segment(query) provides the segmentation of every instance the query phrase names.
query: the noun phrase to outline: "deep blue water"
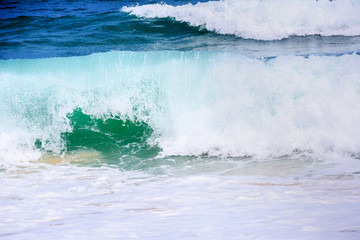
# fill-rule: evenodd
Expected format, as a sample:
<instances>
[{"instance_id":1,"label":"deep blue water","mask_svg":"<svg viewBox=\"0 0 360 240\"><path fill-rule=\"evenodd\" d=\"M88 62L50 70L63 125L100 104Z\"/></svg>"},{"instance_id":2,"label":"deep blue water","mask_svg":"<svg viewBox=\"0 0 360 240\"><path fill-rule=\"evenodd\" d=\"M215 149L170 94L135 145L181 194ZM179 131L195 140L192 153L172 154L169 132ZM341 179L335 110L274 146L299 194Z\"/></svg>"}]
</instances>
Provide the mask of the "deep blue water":
<instances>
[{"instance_id":1,"label":"deep blue water","mask_svg":"<svg viewBox=\"0 0 360 240\"><path fill-rule=\"evenodd\" d=\"M56 0L39 1L34 0L30 1L0 1L0 59L30 58L62 57L88 55L92 53L112 51L145 51L174 50L183 51L196 50L235 51L247 55L259 57L266 57L284 54L339 54L352 52L360 50L360 36L339 36L325 37L317 35L298 37L293 36L282 40L269 41L246 39L231 34L219 34L200 26L190 26L187 22L176 21L172 18L147 18L139 17L120 11L122 7L158 3L163 3L174 6L207 1L190 0L192 1L176 0L155 1L151 0L135 1L113 1L109 0L103 1L97 0L75 1Z\"/></svg>"},{"instance_id":2,"label":"deep blue water","mask_svg":"<svg viewBox=\"0 0 360 240\"><path fill-rule=\"evenodd\" d=\"M162 1L53 1L2 1L0 11L0 58L4 59L15 58L35 58L84 55L99 52L104 52L112 50L128 50L137 51L141 50L186 49L192 49L218 43L230 37L222 37L210 32L189 26L184 23L177 23L167 19L141 19L119 11L124 6L134 6L139 4L164 2L169 4L176 5L187 3L195 3L199 1L176 1L172 0ZM199 39L208 38L204 43L200 43Z\"/></svg>"}]
</instances>

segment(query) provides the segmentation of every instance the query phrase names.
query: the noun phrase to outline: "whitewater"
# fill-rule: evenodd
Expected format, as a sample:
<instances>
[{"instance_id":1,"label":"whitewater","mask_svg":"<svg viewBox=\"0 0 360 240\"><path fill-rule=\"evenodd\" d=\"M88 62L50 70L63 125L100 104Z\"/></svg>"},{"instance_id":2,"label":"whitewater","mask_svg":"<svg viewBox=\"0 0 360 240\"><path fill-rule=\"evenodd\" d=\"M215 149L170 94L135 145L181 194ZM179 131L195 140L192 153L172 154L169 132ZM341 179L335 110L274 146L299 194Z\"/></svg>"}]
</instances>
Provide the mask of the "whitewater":
<instances>
[{"instance_id":1,"label":"whitewater","mask_svg":"<svg viewBox=\"0 0 360 240\"><path fill-rule=\"evenodd\" d=\"M360 239L360 139L360 31L359 2L354 0L233 1L109 1L39 1L9 2L0 5L0 239L311 239Z\"/></svg>"},{"instance_id":2,"label":"whitewater","mask_svg":"<svg viewBox=\"0 0 360 240\"><path fill-rule=\"evenodd\" d=\"M359 130L353 128L360 120L359 108L360 100L359 70L360 56L356 54L337 56L285 56L272 59L254 59L231 53L209 52L148 52L144 53L114 52L81 57L27 60L0 61L2 85L1 94L3 126L7 126L1 136L9 136L17 144L11 144L15 149L21 146L24 153L33 151L33 145L37 140L44 143L42 147L46 150L59 153L65 149L61 134L73 131L69 117L75 109L79 109L93 118L119 118L132 121L144 121L154 132L151 140L160 147L162 155L169 156L177 155L188 156L206 154L214 156L233 156L275 157L288 154L296 150L307 151L317 154L358 154L360 149ZM2 137L4 143L1 148L3 165L9 163L7 154L11 154L6 138Z\"/></svg>"},{"instance_id":3,"label":"whitewater","mask_svg":"<svg viewBox=\"0 0 360 240\"><path fill-rule=\"evenodd\" d=\"M360 9L360 2L355 0L335 1L319 1L307 0L303 1L293 0L288 1L274 0L257 1L247 0L242 1L232 0L223 0L221 1L213 1L202 3L175 6L164 4L157 4L129 7L125 6L121 10L135 15L140 17L151 18L170 18L188 23L189 25L202 27L211 31L215 31L221 34L232 34L246 39L273 40L287 38L291 36L300 36L313 35L332 36L336 35L351 36L356 36L360 35L360 20L358 16Z\"/></svg>"}]
</instances>

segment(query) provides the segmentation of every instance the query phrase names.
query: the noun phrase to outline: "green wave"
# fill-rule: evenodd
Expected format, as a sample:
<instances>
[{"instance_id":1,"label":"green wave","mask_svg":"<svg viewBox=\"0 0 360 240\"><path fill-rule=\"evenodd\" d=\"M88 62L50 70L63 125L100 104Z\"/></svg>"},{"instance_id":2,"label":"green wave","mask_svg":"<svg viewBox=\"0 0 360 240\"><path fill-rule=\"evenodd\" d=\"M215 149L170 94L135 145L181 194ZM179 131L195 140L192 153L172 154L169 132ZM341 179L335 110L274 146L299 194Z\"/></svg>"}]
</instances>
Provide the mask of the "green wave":
<instances>
[{"instance_id":1,"label":"green wave","mask_svg":"<svg viewBox=\"0 0 360 240\"><path fill-rule=\"evenodd\" d=\"M104 164L116 165L126 169L133 169L135 165L139 165L139 161L157 156L160 150L158 146L152 144L149 140L153 133L153 129L146 123L137 119L131 120L119 115L111 115L108 117L96 117L85 113L79 108L68 114L67 116L73 131L61 133L61 137L65 143L66 150L65 154L70 154L78 152L88 152L95 151L101 154L101 159L98 159L97 164L103 165ZM34 144L41 149L42 143L39 140Z\"/></svg>"}]
</instances>

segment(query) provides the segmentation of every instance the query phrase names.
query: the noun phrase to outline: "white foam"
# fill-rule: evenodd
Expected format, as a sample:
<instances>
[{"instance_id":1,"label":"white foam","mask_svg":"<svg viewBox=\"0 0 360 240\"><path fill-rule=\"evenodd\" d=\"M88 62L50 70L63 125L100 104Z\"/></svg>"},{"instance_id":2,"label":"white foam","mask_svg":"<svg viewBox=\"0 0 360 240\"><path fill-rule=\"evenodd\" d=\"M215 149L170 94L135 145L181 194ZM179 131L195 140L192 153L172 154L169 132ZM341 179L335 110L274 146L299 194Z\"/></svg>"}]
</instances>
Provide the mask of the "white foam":
<instances>
[{"instance_id":1,"label":"white foam","mask_svg":"<svg viewBox=\"0 0 360 240\"><path fill-rule=\"evenodd\" d=\"M65 239L120 239L160 239L284 239L318 239L357 239L360 221L357 214L360 210L359 197L358 178L345 179L317 178L313 179L303 178L299 180L292 178L272 178L260 176L221 176L201 173L176 177L162 176L151 176L131 171L125 172L110 168L92 168L69 166L49 166L45 168L36 168L26 174L22 171L0 173L1 194L0 209L1 222L0 229L4 239L51 239L58 235Z\"/></svg>"},{"instance_id":2,"label":"white foam","mask_svg":"<svg viewBox=\"0 0 360 240\"><path fill-rule=\"evenodd\" d=\"M324 0L291 0L287 1L279 0L245 0L241 1L233 0L225 0L221 1L212 1L204 3L190 4L179 6L173 6L165 4L154 4L131 7L124 7L120 10L140 17L153 18L173 18L178 21L186 22L193 26L201 26L211 31L215 31L221 34L233 34L243 38L250 39L270 40L287 38L294 35L299 36L319 34L325 36L337 35L352 36L360 35L360 2L356 0L336 0L332 1Z\"/></svg>"},{"instance_id":3,"label":"white foam","mask_svg":"<svg viewBox=\"0 0 360 240\"><path fill-rule=\"evenodd\" d=\"M360 55L295 57L285 56L266 61L244 57L233 53L203 52L113 52L82 57L57 59L5 61L1 62L0 80L2 84L0 91L2 106L0 110L1 116L0 137L0 164L5 165L24 153L35 154L23 156L33 159L39 155L34 146L36 139L40 139L45 149L56 152L64 151L64 144L61 138L61 133L72 131L67 114L80 107L85 113L99 117L120 114L129 118L136 117L148 123L155 131L151 140L162 148L164 155L198 155L202 154L239 156L250 155L263 157L268 156L277 156L290 153L294 150L308 150L318 154L331 153L341 154L349 152L360 153L359 135L360 109Z\"/></svg>"},{"instance_id":4,"label":"white foam","mask_svg":"<svg viewBox=\"0 0 360 240\"><path fill-rule=\"evenodd\" d=\"M170 77L172 86L167 87L169 92L178 94L171 96L168 103L170 111L171 129L160 137L160 145L166 155L198 155L204 153L208 153L212 155L225 154L234 156L249 155L265 156L286 154L296 149L314 151L318 153L333 152L358 152L360 148L360 142L357 136L360 132L357 123L360 119L360 115L357 109L360 103L359 88L360 72L356 66L360 63L360 57L356 55L336 57L279 57L266 63L255 59L224 56L209 62L207 66L198 70L204 74L195 80L186 76L190 73L174 72L178 77Z\"/></svg>"},{"instance_id":5,"label":"white foam","mask_svg":"<svg viewBox=\"0 0 360 240\"><path fill-rule=\"evenodd\" d=\"M70 164L55 165L38 163L30 167L11 169L12 163L36 157L40 153L31 147L36 138L44 139L46 149L61 150L62 144L58 141L61 131L71 131L65 115L80 106L87 113L99 116L119 112L130 115L134 114L150 123L156 133L155 140L164 148L164 154L199 154L207 150L212 154L244 154L271 155L299 148L310 148L316 153L326 152L330 147L334 153L360 150L359 128L360 114L360 55L346 55L339 57L298 57L286 56L266 61L248 58L236 54L207 52L114 52L75 58L35 60L0 61L0 165L5 165L6 170L0 169L0 232L5 239L51 239L57 235L65 239L135 239L290 239L357 239L359 234L359 159L349 158L325 159L324 163L312 159L296 158L265 159L268 161L212 158L172 158L167 162L145 159L161 171L155 174L145 166L141 172L103 167L80 167ZM80 152L70 157L69 161L91 158L95 160L104 157L98 152ZM140 113L132 109L134 105L142 106Z\"/></svg>"}]
</instances>

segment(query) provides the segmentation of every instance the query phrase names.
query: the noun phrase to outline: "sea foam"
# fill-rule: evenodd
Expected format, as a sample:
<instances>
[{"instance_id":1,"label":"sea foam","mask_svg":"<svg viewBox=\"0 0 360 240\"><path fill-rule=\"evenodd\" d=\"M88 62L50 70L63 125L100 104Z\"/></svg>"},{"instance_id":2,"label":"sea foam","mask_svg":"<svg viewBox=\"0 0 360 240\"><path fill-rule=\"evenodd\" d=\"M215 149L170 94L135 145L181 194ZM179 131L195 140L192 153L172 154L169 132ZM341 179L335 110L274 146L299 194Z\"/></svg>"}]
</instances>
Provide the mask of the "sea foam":
<instances>
[{"instance_id":1,"label":"sea foam","mask_svg":"<svg viewBox=\"0 0 360 240\"><path fill-rule=\"evenodd\" d=\"M131 7L124 7L120 10L140 17L151 18L172 18L178 21L186 22L192 26L199 26L221 34L229 34L248 39L271 40L281 39L293 36L318 35L327 36L337 35L352 36L360 35L360 2L356 0L337 0L333 1L323 0L291 0L287 1L277 0L245 0L241 1L235 0L225 0L221 1L212 1L204 3L199 3L194 5L190 4L179 6L173 6L165 4L154 4Z\"/></svg>"},{"instance_id":2,"label":"sea foam","mask_svg":"<svg viewBox=\"0 0 360 240\"><path fill-rule=\"evenodd\" d=\"M81 57L25 60L12 60L0 61L0 80L2 87L0 91L1 108L0 145L0 164L6 165L15 159L39 158L39 151L36 147L36 141L41 140L43 150L60 153L66 150L62 134L73 131L68 115L79 109L89 116L106 119L119 116L125 119L143 121L153 129L153 136L147 140L160 147L162 155L200 155L206 153L210 155L242 156L246 155L264 157L288 154L295 150L317 153L360 153L359 135L360 109L360 56L355 54L339 56L283 56L272 59L260 59L248 58L235 53L203 52L112 52Z\"/></svg>"}]
</instances>

